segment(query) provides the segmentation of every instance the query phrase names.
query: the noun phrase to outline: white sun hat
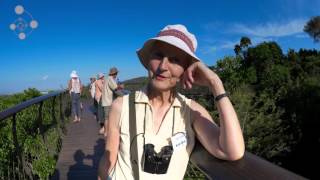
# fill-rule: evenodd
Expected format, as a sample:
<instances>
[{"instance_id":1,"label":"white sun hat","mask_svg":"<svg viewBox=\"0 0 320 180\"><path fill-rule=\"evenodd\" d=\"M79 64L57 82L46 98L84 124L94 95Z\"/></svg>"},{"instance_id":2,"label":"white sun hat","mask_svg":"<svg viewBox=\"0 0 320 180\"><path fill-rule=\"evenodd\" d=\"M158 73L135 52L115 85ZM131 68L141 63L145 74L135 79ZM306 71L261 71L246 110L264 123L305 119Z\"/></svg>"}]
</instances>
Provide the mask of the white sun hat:
<instances>
[{"instance_id":1,"label":"white sun hat","mask_svg":"<svg viewBox=\"0 0 320 180\"><path fill-rule=\"evenodd\" d=\"M102 78L103 76L104 78L104 74L103 73L99 73L98 75L98 79Z\"/></svg>"},{"instance_id":2,"label":"white sun hat","mask_svg":"<svg viewBox=\"0 0 320 180\"><path fill-rule=\"evenodd\" d=\"M74 70L73 70L70 75L71 78L78 78L77 72Z\"/></svg>"},{"instance_id":3,"label":"white sun hat","mask_svg":"<svg viewBox=\"0 0 320 180\"><path fill-rule=\"evenodd\" d=\"M200 61L201 61L195 54L195 52L197 48L197 42L196 38L193 34L189 32L185 26L180 24L176 24L178 25L168 25L160 31L156 37L150 39L145 42L142 48L137 51L138 56L141 62L144 66L146 68L147 68L148 60L150 51L152 46L156 41L160 41L176 47L180 49L186 53L191 57L189 60L189 65L195 62Z\"/></svg>"}]
</instances>

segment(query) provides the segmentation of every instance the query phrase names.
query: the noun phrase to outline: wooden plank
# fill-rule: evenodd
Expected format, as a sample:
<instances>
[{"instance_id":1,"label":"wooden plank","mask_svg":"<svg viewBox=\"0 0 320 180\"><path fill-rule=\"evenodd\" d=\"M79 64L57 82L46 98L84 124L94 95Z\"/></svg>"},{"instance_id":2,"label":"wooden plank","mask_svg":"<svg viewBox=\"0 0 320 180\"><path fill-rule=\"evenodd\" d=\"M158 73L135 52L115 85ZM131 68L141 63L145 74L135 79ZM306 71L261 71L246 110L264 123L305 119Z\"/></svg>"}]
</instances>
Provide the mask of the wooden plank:
<instances>
[{"instance_id":1,"label":"wooden plank","mask_svg":"<svg viewBox=\"0 0 320 180\"><path fill-rule=\"evenodd\" d=\"M70 122L67 126L67 135L63 139L62 148L59 156L54 175L51 178L51 180L62 180L66 179L71 180L80 180L84 179L89 180L97 180L97 175L98 163L104 151L104 140L103 136L98 134L99 128L100 128L91 111L90 112L91 101L89 102L84 102L84 108L82 113L81 122L77 123Z\"/></svg>"}]
</instances>

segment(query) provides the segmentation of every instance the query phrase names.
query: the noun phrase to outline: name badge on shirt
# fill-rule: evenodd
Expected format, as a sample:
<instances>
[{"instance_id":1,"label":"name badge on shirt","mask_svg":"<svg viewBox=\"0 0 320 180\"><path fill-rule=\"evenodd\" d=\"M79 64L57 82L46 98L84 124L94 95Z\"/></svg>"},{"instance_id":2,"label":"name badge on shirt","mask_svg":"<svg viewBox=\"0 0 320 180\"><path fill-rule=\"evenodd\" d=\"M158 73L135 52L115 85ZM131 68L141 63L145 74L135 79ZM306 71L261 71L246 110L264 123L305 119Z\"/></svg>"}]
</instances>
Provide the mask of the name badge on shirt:
<instances>
[{"instance_id":1,"label":"name badge on shirt","mask_svg":"<svg viewBox=\"0 0 320 180\"><path fill-rule=\"evenodd\" d=\"M184 133L179 133L175 134L175 135L171 137L171 140L173 148L174 151L185 148L187 145L187 139Z\"/></svg>"}]
</instances>

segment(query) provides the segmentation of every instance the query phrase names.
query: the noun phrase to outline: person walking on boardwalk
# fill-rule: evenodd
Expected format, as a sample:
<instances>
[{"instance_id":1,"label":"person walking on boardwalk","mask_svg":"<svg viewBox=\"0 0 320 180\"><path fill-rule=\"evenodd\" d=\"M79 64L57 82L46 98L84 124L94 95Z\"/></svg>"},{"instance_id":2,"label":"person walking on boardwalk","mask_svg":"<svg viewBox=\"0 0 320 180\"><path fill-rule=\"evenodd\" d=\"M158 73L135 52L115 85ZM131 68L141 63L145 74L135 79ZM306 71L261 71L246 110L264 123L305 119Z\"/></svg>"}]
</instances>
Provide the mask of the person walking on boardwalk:
<instances>
[{"instance_id":1,"label":"person walking on boardwalk","mask_svg":"<svg viewBox=\"0 0 320 180\"><path fill-rule=\"evenodd\" d=\"M141 90L118 98L112 103L109 115L108 134L106 141L105 154L100 162L99 171L99 178L103 179L130 180L159 180L168 179L179 180L183 179L189 159L197 138L207 151L219 159L235 161L243 157L245 149L243 137L238 118L231 102L218 75L207 67L195 54L197 43L195 36L189 32L184 25L168 25L159 32L157 36L146 41L142 48L137 53L140 61L148 72L149 78L148 85ZM219 125L215 124L208 111L201 105L176 91L176 87L179 82L187 89L192 88L193 84L209 87L214 97L219 114Z\"/></svg>"},{"instance_id":2,"label":"person walking on boardwalk","mask_svg":"<svg viewBox=\"0 0 320 180\"><path fill-rule=\"evenodd\" d=\"M104 122L104 112L102 104L102 95L104 83L104 75L103 73L99 73L98 75L98 79L95 84L95 98L98 104L97 109L97 120L101 128L103 128Z\"/></svg>"},{"instance_id":3,"label":"person walking on boardwalk","mask_svg":"<svg viewBox=\"0 0 320 180\"><path fill-rule=\"evenodd\" d=\"M72 102L72 110L74 117L73 123L74 122L80 122L80 113L81 105L80 98L82 90L82 84L80 79L76 71L74 70L73 70L70 75L71 78L68 83L68 90L71 96Z\"/></svg>"},{"instance_id":4,"label":"person walking on boardwalk","mask_svg":"<svg viewBox=\"0 0 320 180\"><path fill-rule=\"evenodd\" d=\"M92 106L92 110L95 118L96 118L97 112L97 108L98 104L95 98L95 89L96 77L94 76L93 75L90 79L90 85L89 89L91 97L93 101L91 102L93 102Z\"/></svg>"},{"instance_id":5,"label":"person walking on boardwalk","mask_svg":"<svg viewBox=\"0 0 320 180\"><path fill-rule=\"evenodd\" d=\"M104 109L104 126L100 129L99 133L102 134L106 135L107 133L106 129L107 127L109 114L111 103L112 105L115 90L118 88L117 80L118 70L116 67L111 67L113 68L110 68L108 77L105 77L103 89L102 94L102 105Z\"/></svg>"}]
</instances>

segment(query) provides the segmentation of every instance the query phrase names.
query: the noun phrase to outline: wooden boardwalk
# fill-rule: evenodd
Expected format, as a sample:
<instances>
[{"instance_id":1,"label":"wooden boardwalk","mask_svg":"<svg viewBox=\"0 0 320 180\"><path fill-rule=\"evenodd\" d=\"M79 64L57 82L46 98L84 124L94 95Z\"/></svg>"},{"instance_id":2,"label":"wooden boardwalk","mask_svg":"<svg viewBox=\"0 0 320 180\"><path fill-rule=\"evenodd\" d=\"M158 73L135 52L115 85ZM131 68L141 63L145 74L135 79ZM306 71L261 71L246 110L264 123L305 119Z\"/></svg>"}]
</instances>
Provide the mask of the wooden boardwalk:
<instances>
[{"instance_id":1,"label":"wooden boardwalk","mask_svg":"<svg viewBox=\"0 0 320 180\"><path fill-rule=\"evenodd\" d=\"M67 126L67 135L63 139L62 148L57 163L55 172L51 179L52 180L67 180L65 179L74 180L97 180L97 171L99 160L103 154L104 148L104 140L103 136L98 134L99 126L93 115L91 111L91 102L86 102L83 109L82 114L81 123L76 123L70 122Z\"/></svg>"}]
</instances>

